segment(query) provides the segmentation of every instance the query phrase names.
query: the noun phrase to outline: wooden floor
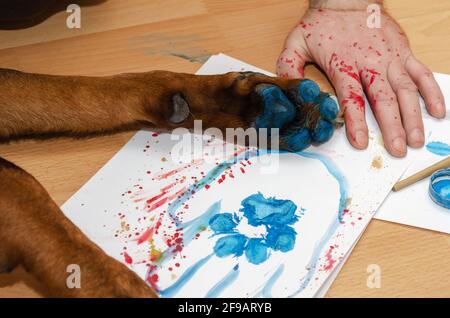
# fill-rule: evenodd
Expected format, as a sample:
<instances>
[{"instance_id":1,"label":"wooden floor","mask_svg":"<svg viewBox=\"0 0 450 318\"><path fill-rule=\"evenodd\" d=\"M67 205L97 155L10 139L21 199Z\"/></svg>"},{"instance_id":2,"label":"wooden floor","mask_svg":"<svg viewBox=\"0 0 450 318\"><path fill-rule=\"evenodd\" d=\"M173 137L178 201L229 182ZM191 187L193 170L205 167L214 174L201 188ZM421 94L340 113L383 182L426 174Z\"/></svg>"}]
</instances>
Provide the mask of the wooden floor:
<instances>
[{"instance_id":1,"label":"wooden floor","mask_svg":"<svg viewBox=\"0 0 450 318\"><path fill-rule=\"evenodd\" d=\"M30 29L15 31L0 31L0 67L13 68L26 71L59 74L103 75L124 72L163 69L186 72L195 72L208 55L222 52L272 72L285 37L305 9L307 0L167 0L163 1L137 0L108 0L99 4L82 7L82 30L70 30L65 27L66 12L58 13L43 23ZM328 297L450 297L450 236L439 233L373 220L329 292ZM134 133L130 132L115 135L82 140L61 139L45 141L24 141L0 145L0 154L31 172L48 190L57 203L61 204L74 193L127 142ZM409 36L415 54L435 72L450 73L450 1L434 0L386 0L389 11L399 22ZM0 297L40 297L43 291L41 286L20 268L9 275L0 275ZM377 264L381 267L382 285L381 289L368 289L366 282L368 275L366 271L369 264ZM319 81L325 89L331 89L325 78L314 67L307 67L306 76Z\"/></svg>"}]
</instances>

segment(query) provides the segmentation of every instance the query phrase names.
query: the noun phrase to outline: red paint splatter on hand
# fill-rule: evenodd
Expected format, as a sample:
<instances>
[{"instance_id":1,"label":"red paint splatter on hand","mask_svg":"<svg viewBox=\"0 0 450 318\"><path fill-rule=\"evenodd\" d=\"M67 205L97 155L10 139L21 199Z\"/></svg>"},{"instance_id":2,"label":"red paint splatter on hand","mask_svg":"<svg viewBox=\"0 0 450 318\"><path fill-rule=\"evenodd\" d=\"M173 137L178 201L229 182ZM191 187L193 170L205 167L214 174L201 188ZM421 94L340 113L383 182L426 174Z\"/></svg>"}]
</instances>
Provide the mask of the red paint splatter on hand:
<instances>
[{"instance_id":1,"label":"red paint splatter on hand","mask_svg":"<svg viewBox=\"0 0 450 318\"><path fill-rule=\"evenodd\" d=\"M353 71L353 67L351 65L347 65L344 61L341 61L340 64L342 67L341 66L338 70L343 73L345 73L349 76L356 80L358 82L360 82L360 79L358 74Z\"/></svg>"},{"instance_id":2,"label":"red paint splatter on hand","mask_svg":"<svg viewBox=\"0 0 450 318\"><path fill-rule=\"evenodd\" d=\"M343 105L346 105L350 100L354 102L361 110L364 110L365 108L365 102L363 96L355 93L356 92L351 91L349 96L348 99L343 100Z\"/></svg>"}]
</instances>

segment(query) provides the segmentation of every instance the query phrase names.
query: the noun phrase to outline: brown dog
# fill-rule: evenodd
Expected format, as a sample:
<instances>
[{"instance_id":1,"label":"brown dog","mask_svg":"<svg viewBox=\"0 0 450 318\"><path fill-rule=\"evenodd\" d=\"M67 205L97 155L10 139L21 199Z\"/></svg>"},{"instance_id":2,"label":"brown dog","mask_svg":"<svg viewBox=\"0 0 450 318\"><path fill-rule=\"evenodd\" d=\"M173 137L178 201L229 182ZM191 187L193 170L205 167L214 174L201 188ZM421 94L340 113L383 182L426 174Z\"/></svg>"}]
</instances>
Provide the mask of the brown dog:
<instances>
[{"instance_id":1,"label":"brown dog","mask_svg":"<svg viewBox=\"0 0 450 318\"><path fill-rule=\"evenodd\" d=\"M274 85L280 88L288 97L301 81L279 78L273 78L254 73L231 73L213 76L200 76L159 71L136 74L124 74L108 77L74 77L31 74L0 68L0 138L4 141L26 137L63 135L82 136L147 126L168 129L179 127L192 128L194 119L203 121L203 127L233 128L253 126L256 116L263 111L263 101L256 91L260 86ZM38 181L25 171L0 157L0 271L8 271L21 264L47 286L52 296L89 297L151 297L155 295L146 283L121 263L109 257L98 247L87 239L80 230L67 219ZM69 289L66 285L67 274L66 269L69 264L78 264L82 272L82 288ZM298 119L305 126L315 127L319 114L314 106L303 105Z\"/></svg>"}]
</instances>

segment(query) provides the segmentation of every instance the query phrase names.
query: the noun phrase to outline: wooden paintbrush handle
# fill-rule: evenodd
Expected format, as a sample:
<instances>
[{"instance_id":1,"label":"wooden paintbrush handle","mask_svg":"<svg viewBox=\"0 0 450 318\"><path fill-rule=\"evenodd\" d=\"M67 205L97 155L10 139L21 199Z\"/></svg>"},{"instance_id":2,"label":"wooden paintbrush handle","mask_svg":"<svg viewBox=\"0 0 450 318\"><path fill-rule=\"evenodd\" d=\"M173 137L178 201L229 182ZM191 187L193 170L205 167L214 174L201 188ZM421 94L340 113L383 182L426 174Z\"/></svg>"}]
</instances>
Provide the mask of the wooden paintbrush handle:
<instances>
[{"instance_id":1,"label":"wooden paintbrush handle","mask_svg":"<svg viewBox=\"0 0 450 318\"><path fill-rule=\"evenodd\" d=\"M443 160L421 171L420 171L413 175L395 184L393 188L394 191L398 191L423 179L428 177L438 170L450 167L450 156Z\"/></svg>"}]
</instances>

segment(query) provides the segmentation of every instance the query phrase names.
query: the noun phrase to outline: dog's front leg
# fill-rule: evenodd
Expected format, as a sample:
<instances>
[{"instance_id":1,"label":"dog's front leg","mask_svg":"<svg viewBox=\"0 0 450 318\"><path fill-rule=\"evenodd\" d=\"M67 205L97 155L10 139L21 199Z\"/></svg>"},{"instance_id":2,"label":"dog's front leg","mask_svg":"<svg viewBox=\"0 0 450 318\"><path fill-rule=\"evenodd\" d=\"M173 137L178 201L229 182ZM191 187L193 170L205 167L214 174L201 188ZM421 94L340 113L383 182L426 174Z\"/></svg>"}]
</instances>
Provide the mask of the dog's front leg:
<instances>
[{"instance_id":1,"label":"dog's front leg","mask_svg":"<svg viewBox=\"0 0 450 318\"><path fill-rule=\"evenodd\" d=\"M195 120L202 120L204 128L215 127L224 131L227 128L277 128L281 130L281 142L284 147L293 150L300 150L312 143L321 143L327 141L332 135L338 111L337 105L311 81L274 78L255 73L231 73L220 75L204 76L158 71L102 77L56 76L23 73L11 70L0 69L0 138L6 139L14 137L40 134L48 135L64 133L78 135L112 131L129 127L150 126L169 129L179 127L193 128Z\"/></svg>"},{"instance_id":2,"label":"dog's front leg","mask_svg":"<svg viewBox=\"0 0 450 318\"><path fill-rule=\"evenodd\" d=\"M11 270L14 266L21 264L46 286L50 296L65 297L150 297L155 296L146 283L124 265L106 255L101 249L91 242L68 220L39 183L30 175L23 170L0 158L0 265L5 270Z\"/></svg>"}]
</instances>

